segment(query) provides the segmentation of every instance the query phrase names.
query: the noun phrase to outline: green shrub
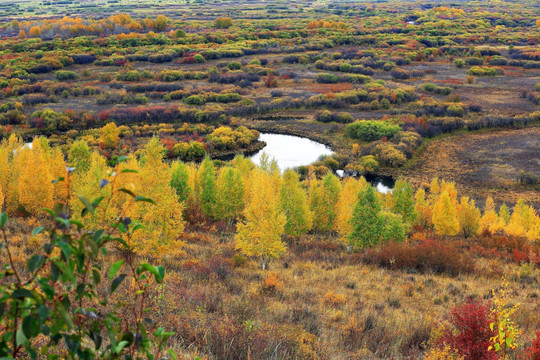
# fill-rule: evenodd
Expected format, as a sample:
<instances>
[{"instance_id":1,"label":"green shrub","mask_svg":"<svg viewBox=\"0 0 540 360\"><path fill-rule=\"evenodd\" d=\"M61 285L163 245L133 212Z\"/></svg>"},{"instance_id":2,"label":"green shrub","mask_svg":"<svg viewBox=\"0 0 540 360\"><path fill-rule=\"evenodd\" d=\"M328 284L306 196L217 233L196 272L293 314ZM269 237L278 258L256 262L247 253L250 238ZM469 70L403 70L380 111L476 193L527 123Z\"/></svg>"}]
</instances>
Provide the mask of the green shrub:
<instances>
[{"instance_id":1,"label":"green shrub","mask_svg":"<svg viewBox=\"0 0 540 360\"><path fill-rule=\"evenodd\" d=\"M448 116L461 117L464 115L464 110L462 106L458 104L453 104L449 106L448 107L446 111L446 112Z\"/></svg>"},{"instance_id":2,"label":"green shrub","mask_svg":"<svg viewBox=\"0 0 540 360\"><path fill-rule=\"evenodd\" d=\"M242 66L240 62L236 61L232 61L227 64L227 67L231 70L237 70L241 69Z\"/></svg>"},{"instance_id":3,"label":"green shrub","mask_svg":"<svg viewBox=\"0 0 540 360\"><path fill-rule=\"evenodd\" d=\"M129 70L131 71L121 72L123 73L118 73L115 80L132 82L140 81L142 78L141 74L136 70Z\"/></svg>"},{"instance_id":4,"label":"green shrub","mask_svg":"<svg viewBox=\"0 0 540 360\"><path fill-rule=\"evenodd\" d=\"M457 59L454 61L454 65L458 68L463 68L465 65L465 61L462 59Z\"/></svg>"},{"instance_id":5,"label":"green shrub","mask_svg":"<svg viewBox=\"0 0 540 360\"><path fill-rule=\"evenodd\" d=\"M375 173L379 168L379 164L374 155L368 155L361 158L359 164L361 168L362 171L368 173Z\"/></svg>"},{"instance_id":6,"label":"green shrub","mask_svg":"<svg viewBox=\"0 0 540 360\"><path fill-rule=\"evenodd\" d=\"M74 72L72 71L60 70L55 73L55 76L58 81L62 81L73 80L77 79L77 74Z\"/></svg>"},{"instance_id":7,"label":"green shrub","mask_svg":"<svg viewBox=\"0 0 540 360\"><path fill-rule=\"evenodd\" d=\"M428 92L437 93L435 94L449 95L452 91L453 90L449 87L441 87L431 83L427 83L423 86L423 90Z\"/></svg>"},{"instance_id":8,"label":"green shrub","mask_svg":"<svg viewBox=\"0 0 540 360\"><path fill-rule=\"evenodd\" d=\"M540 83L537 83L535 86L535 91L540 92Z\"/></svg>"},{"instance_id":9,"label":"green shrub","mask_svg":"<svg viewBox=\"0 0 540 360\"><path fill-rule=\"evenodd\" d=\"M497 73L496 69L487 67L472 66L467 72L468 75L478 76L489 77L493 77L497 75Z\"/></svg>"},{"instance_id":10,"label":"green shrub","mask_svg":"<svg viewBox=\"0 0 540 360\"><path fill-rule=\"evenodd\" d=\"M331 84L338 83L340 80L339 76L329 73L318 73L316 77L316 81L319 83Z\"/></svg>"},{"instance_id":11,"label":"green shrub","mask_svg":"<svg viewBox=\"0 0 540 360\"><path fill-rule=\"evenodd\" d=\"M183 102L189 105L202 105L206 102L204 98L202 96L198 95L192 95L183 99Z\"/></svg>"},{"instance_id":12,"label":"green shrub","mask_svg":"<svg viewBox=\"0 0 540 360\"><path fill-rule=\"evenodd\" d=\"M204 57L200 54L197 54L193 56L193 59L198 63L204 63L206 61Z\"/></svg>"},{"instance_id":13,"label":"green shrub","mask_svg":"<svg viewBox=\"0 0 540 360\"><path fill-rule=\"evenodd\" d=\"M373 141L381 139L383 137L387 137L389 138L401 130L400 126L386 121L368 120L361 121L357 121L351 124L346 125L345 131L347 136L353 139L359 139L365 141Z\"/></svg>"}]
</instances>

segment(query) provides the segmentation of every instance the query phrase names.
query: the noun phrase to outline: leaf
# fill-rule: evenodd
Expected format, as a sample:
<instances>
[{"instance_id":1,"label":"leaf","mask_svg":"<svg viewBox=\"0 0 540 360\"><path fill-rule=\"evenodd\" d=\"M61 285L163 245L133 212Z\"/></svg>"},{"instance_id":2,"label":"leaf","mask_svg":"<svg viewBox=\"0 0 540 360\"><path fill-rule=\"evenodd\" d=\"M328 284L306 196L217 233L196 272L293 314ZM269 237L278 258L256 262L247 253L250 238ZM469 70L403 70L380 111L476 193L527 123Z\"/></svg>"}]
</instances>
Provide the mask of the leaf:
<instances>
[{"instance_id":1,"label":"leaf","mask_svg":"<svg viewBox=\"0 0 540 360\"><path fill-rule=\"evenodd\" d=\"M78 197L85 207L89 212L94 213L95 210L93 206L88 199L87 199L83 196L82 195L78 195Z\"/></svg>"},{"instance_id":2,"label":"leaf","mask_svg":"<svg viewBox=\"0 0 540 360\"><path fill-rule=\"evenodd\" d=\"M23 319L22 326L22 328L23 332L27 339L31 339L39 334L39 328L38 323L35 317L31 316L28 316Z\"/></svg>"},{"instance_id":3,"label":"leaf","mask_svg":"<svg viewBox=\"0 0 540 360\"><path fill-rule=\"evenodd\" d=\"M101 347L102 339L101 334L100 336L99 332L93 331L91 331L91 337L95 345L95 349L99 349Z\"/></svg>"},{"instance_id":4,"label":"leaf","mask_svg":"<svg viewBox=\"0 0 540 360\"><path fill-rule=\"evenodd\" d=\"M0 215L0 229L4 227L6 223L7 219L8 218L7 213L3 212Z\"/></svg>"},{"instance_id":5,"label":"leaf","mask_svg":"<svg viewBox=\"0 0 540 360\"><path fill-rule=\"evenodd\" d=\"M138 173L138 171L133 169L124 169L120 172L123 173Z\"/></svg>"},{"instance_id":6,"label":"leaf","mask_svg":"<svg viewBox=\"0 0 540 360\"><path fill-rule=\"evenodd\" d=\"M61 302L57 302L56 304L55 302L55 307L56 311L60 313L61 316L64 321L64 324L69 328L67 329L72 329L74 326L73 322L71 318L64 307Z\"/></svg>"},{"instance_id":7,"label":"leaf","mask_svg":"<svg viewBox=\"0 0 540 360\"><path fill-rule=\"evenodd\" d=\"M32 235L32 236L36 236L42 232L45 228L40 226L41 227L37 227L33 230Z\"/></svg>"},{"instance_id":8,"label":"leaf","mask_svg":"<svg viewBox=\"0 0 540 360\"><path fill-rule=\"evenodd\" d=\"M34 255L28 260L27 264L27 267L30 273L33 274L36 270L40 268L45 260L45 257L42 255Z\"/></svg>"},{"instance_id":9,"label":"leaf","mask_svg":"<svg viewBox=\"0 0 540 360\"><path fill-rule=\"evenodd\" d=\"M17 345L24 345L28 340L24 334L22 326L22 323L21 326L17 329L16 336L16 341Z\"/></svg>"},{"instance_id":10,"label":"leaf","mask_svg":"<svg viewBox=\"0 0 540 360\"><path fill-rule=\"evenodd\" d=\"M140 264L139 267L141 269L137 269L138 274L148 271L153 274L156 280L156 282L160 283L163 281L163 277L161 276L160 272L157 267L151 265L146 263L142 264ZM164 274L164 270L163 268L163 272Z\"/></svg>"},{"instance_id":11,"label":"leaf","mask_svg":"<svg viewBox=\"0 0 540 360\"><path fill-rule=\"evenodd\" d=\"M92 201L92 206L93 204L94 208L97 208L101 202L104 198L104 196L101 196L97 198Z\"/></svg>"},{"instance_id":12,"label":"leaf","mask_svg":"<svg viewBox=\"0 0 540 360\"><path fill-rule=\"evenodd\" d=\"M11 298L34 298L34 294L30 291L26 289L17 289L12 293Z\"/></svg>"},{"instance_id":13,"label":"leaf","mask_svg":"<svg viewBox=\"0 0 540 360\"><path fill-rule=\"evenodd\" d=\"M156 204L155 203L152 199L146 197L140 196L136 196L134 200L134 201L139 202L148 202L152 204Z\"/></svg>"},{"instance_id":14,"label":"leaf","mask_svg":"<svg viewBox=\"0 0 540 360\"><path fill-rule=\"evenodd\" d=\"M118 158L118 163L123 162L128 160L130 158L127 156L121 156L119 157Z\"/></svg>"},{"instance_id":15,"label":"leaf","mask_svg":"<svg viewBox=\"0 0 540 360\"><path fill-rule=\"evenodd\" d=\"M101 281L101 275L99 271L95 269L92 269L92 276L95 284L99 284Z\"/></svg>"},{"instance_id":16,"label":"leaf","mask_svg":"<svg viewBox=\"0 0 540 360\"><path fill-rule=\"evenodd\" d=\"M128 345L128 341L121 341L116 345L115 350L116 354L120 354L124 348Z\"/></svg>"},{"instance_id":17,"label":"leaf","mask_svg":"<svg viewBox=\"0 0 540 360\"><path fill-rule=\"evenodd\" d=\"M119 191L126 193L131 196L135 198L136 197L134 193L133 192L129 190L124 188L120 188Z\"/></svg>"},{"instance_id":18,"label":"leaf","mask_svg":"<svg viewBox=\"0 0 540 360\"><path fill-rule=\"evenodd\" d=\"M175 350L169 349L168 348L168 352L170 356L173 360L177 360L177 357L175 352L173 351Z\"/></svg>"},{"instance_id":19,"label":"leaf","mask_svg":"<svg viewBox=\"0 0 540 360\"><path fill-rule=\"evenodd\" d=\"M121 267L124 262L123 260L119 260L112 265L109 274L109 279L112 280Z\"/></svg>"},{"instance_id":20,"label":"leaf","mask_svg":"<svg viewBox=\"0 0 540 360\"><path fill-rule=\"evenodd\" d=\"M126 274L120 274L119 276L112 281L111 288L111 293L114 292L123 281L126 277Z\"/></svg>"},{"instance_id":21,"label":"leaf","mask_svg":"<svg viewBox=\"0 0 540 360\"><path fill-rule=\"evenodd\" d=\"M105 179L101 179L99 184L100 188L101 189L107 185L108 183L109 185L109 181Z\"/></svg>"},{"instance_id":22,"label":"leaf","mask_svg":"<svg viewBox=\"0 0 540 360\"><path fill-rule=\"evenodd\" d=\"M163 266L159 265L158 267L157 265L157 269L160 275L161 279L164 279L165 275L165 268Z\"/></svg>"}]
</instances>

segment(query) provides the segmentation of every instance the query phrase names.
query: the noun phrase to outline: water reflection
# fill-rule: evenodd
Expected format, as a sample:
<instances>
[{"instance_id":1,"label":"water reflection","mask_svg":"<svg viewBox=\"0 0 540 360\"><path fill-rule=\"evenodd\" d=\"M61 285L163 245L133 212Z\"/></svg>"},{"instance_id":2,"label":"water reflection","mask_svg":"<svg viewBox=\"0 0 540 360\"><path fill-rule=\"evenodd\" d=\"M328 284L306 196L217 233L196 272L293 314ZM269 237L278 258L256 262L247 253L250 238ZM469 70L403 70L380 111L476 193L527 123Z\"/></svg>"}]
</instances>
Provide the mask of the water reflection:
<instances>
[{"instance_id":1,"label":"water reflection","mask_svg":"<svg viewBox=\"0 0 540 360\"><path fill-rule=\"evenodd\" d=\"M250 158L255 164L259 165L262 154L265 153L270 159L274 158L277 162L280 169L283 170L304 165L308 165L318 160L320 156L333 154L331 148L323 144L313 141L309 139L296 136L276 134L266 133L261 133L259 139L267 144L264 148Z\"/></svg>"}]
</instances>

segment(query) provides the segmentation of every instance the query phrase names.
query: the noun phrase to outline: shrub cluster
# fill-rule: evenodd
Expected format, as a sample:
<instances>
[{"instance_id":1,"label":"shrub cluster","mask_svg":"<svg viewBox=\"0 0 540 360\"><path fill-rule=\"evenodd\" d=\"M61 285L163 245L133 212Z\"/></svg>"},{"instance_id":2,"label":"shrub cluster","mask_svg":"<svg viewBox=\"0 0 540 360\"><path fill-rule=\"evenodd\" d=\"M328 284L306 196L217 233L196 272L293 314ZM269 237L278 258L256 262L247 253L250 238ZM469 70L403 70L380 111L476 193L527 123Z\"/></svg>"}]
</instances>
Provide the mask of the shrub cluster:
<instances>
[{"instance_id":1,"label":"shrub cluster","mask_svg":"<svg viewBox=\"0 0 540 360\"><path fill-rule=\"evenodd\" d=\"M384 137L391 137L401 130L400 126L387 121L365 120L357 121L353 123L346 126L345 131L347 136L353 139L359 139L365 141L375 141L380 139Z\"/></svg>"}]
</instances>

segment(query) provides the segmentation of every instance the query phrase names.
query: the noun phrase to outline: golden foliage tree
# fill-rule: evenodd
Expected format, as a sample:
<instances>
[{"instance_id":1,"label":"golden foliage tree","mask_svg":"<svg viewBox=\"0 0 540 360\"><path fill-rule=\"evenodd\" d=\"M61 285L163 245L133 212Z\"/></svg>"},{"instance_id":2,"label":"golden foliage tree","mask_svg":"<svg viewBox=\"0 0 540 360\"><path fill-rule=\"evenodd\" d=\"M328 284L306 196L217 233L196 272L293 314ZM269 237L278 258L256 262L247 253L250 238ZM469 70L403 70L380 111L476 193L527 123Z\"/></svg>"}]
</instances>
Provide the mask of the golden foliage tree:
<instances>
[{"instance_id":1,"label":"golden foliage tree","mask_svg":"<svg viewBox=\"0 0 540 360\"><path fill-rule=\"evenodd\" d=\"M367 187L369 185L363 176L359 180L352 178L347 178L344 182L343 188L337 205L337 216L334 224L334 228L341 236L344 241L347 241L348 236L352 230L351 220L354 208L357 201L359 192Z\"/></svg>"},{"instance_id":2,"label":"golden foliage tree","mask_svg":"<svg viewBox=\"0 0 540 360\"><path fill-rule=\"evenodd\" d=\"M101 129L100 142L104 148L109 149L116 149L118 145L119 141L120 131L116 124L112 122L110 122Z\"/></svg>"},{"instance_id":3,"label":"golden foliage tree","mask_svg":"<svg viewBox=\"0 0 540 360\"><path fill-rule=\"evenodd\" d=\"M140 254L151 254L155 256L173 255L180 252L183 244L179 237L184 228L184 222L182 218L183 205L178 201L178 196L175 189L170 186L171 175L168 165L163 162L164 149L158 139L154 136L144 149L140 160L137 165L138 174L132 175L136 182L134 186L134 193L152 199L154 204L142 201L136 202L125 212L129 217L139 221L144 224L143 228L134 233L133 237L129 239L130 245Z\"/></svg>"},{"instance_id":4,"label":"golden foliage tree","mask_svg":"<svg viewBox=\"0 0 540 360\"><path fill-rule=\"evenodd\" d=\"M310 189L310 207L313 213L313 219L314 229L325 232L332 230L337 213L336 207L341 191L341 184L338 178L330 172L320 182L313 179Z\"/></svg>"},{"instance_id":5,"label":"golden foliage tree","mask_svg":"<svg viewBox=\"0 0 540 360\"><path fill-rule=\"evenodd\" d=\"M540 242L540 217L532 206L527 205L523 199L519 199L514 208L508 224L505 229L508 234L518 236L522 236L532 241Z\"/></svg>"},{"instance_id":6,"label":"golden foliage tree","mask_svg":"<svg viewBox=\"0 0 540 360\"><path fill-rule=\"evenodd\" d=\"M493 199L489 196L486 200L483 214L479 222L479 232L481 233L486 230L488 230L492 233L494 233L501 229L501 225L500 220L495 209L495 205Z\"/></svg>"},{"instance_id":7,"label":"golden foliage tree","mask_svg":"<svg viewBox=\"0 0 540 360\"><path fill-rule=\"evenodd\" d=\"M471 236L477 235L479 227L480 213L479 209L475 206L475 202L472 198L470 201L468 197L462 197L460 203L458 215L459 224L464 236L467 238Z\"/></svg>"},{"instance_id":8,"label":"golden foliage tree","mask_svg":"<svg viewBox=\"0 0 540 360\"><path fill-rule=\"evenodd\" d=\"M30 28L28 35L31 37L41 37L41 32L42 34L41 28L37 26L34 26Z\"/></svg>"},{"instance_id":9,"label":"golden foliage tree","mask_svg":"<svg viewBox=\"0 0 540 360\"><path fill-rule=\"evenodd\" d=\"M459 223L457 217L457 210L455 206L452 202L450 197L447 191L443 191L435 203L433 208L433 212L432 219L436 232L440 235L448 235L452 236L455 235L459 232Z\"/></svg>"},{"instance_id":10,"label":"golden foliage tree","mask_svg":"<svg viewBox=\"0 0 540 360\"><path fill-rule=\"evenodd\" d=\"M420 188L415 195L415 210L417 214L416 223L418 225L425 229L431 228L433 224L432 219L432 210L429 202L426 198L426 194L424 189Z\"/></svg>"},{"instance_id":11,"label":"golden foliage tree","mask_svg":"<svg viewBox=\"0 0 540 360\"><path fill-rule=\"evenodd\" d=\"M231 224L241 215L244 207L244 196L245 192L244 183L240 172L238 169L231 167L225 167L220 170L217 182L216 211L216 217Z\"/></svg>"},{"instance_id":12,"label":"golden foliage tree","mask_svg":"<svg viewBox=\"0 0 540 360\"><path fill-rule=\"evenodd\" d=\"M277 257L286 250L286 246L281 239L287 219L283 213L279 201L279 195L274 189L274 183L271 175L263 171L255 169L252 173L250 197L249 201L246 205L244 212L245 221L238 225L238 231L236 237L236 247L242 251L246 256L255 256L260 257L262 269L266 269L269 259Z\"/></svg>"},{"instance_id":13,"label":"golden foliage tree","mask_svg":"<svg viewBox=\"0 0 540 360\"><path fill-rule=\"evenodd\" d=\"M31 148L27 146L19 148L14 158L14 165L18 170L17 187L19 207L23 211L33 215L37 215L41 213L43 208L52 208L54 204L54 187L52 180L54 179L49 167L46 151L38 139L34 139Z\"/></svg>"}]
</instances>

